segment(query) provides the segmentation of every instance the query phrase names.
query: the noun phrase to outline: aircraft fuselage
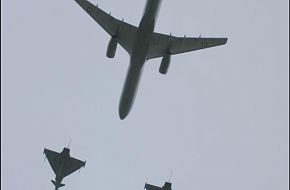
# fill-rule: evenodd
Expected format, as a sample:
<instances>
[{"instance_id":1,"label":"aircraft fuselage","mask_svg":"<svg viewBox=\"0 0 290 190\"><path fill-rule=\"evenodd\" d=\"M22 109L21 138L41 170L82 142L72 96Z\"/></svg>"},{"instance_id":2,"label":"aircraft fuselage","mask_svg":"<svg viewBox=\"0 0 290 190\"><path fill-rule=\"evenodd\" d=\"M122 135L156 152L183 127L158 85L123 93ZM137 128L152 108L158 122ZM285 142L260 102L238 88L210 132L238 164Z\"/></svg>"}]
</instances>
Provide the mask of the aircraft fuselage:
<instances>
[{"instance_id":1,"label":"aircraft fuselage","mask_svg":"<svg viewBox=\"0 0 290 190\"><path fill-rule=\"evenodd\" d=\"M124 119L129 113L133 104L136 94L143 69L144 64L147 59L147 55L149 48L151 40L152 35L154 31L156 19L157 19L159 8L162 0L147 0L145 9L144 14L140 22L138 29L137 34L131 55L130 62L128 70L120 101L119 106L119 115L121 119Z\"/></svg>"},{"instance_id":2,"label":"aircraft fuselage","mask_svg":"<svg viewBox=\"0 0 290 190\"><path fill-rule=\"evenodd\" d=\"M66 166L67 161L68 161L70 156L69 153L69 149L65 148L63 148L65 149L61 152L59 161L60 168L57 173L55 179L55 190L57 190L60 186L61 188L61 183L64 177L63 174L64 174L64 170Z\"/></svg>"}]
</instances>

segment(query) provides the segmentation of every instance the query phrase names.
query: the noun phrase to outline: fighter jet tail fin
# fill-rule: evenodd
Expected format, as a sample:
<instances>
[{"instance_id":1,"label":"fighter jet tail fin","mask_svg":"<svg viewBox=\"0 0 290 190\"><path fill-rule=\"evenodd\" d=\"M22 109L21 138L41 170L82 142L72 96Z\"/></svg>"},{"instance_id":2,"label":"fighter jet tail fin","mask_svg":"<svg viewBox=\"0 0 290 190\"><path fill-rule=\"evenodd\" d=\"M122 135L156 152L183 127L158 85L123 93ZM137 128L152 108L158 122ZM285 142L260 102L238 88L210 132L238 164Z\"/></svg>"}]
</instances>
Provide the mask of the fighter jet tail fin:
<instances>
[{"instance_id":1,"label":"fighter jet tail fin","mask_svg":"<svg viewBox=\"0 0 290 190\"><path fill-rule=\"evenodd\" d=\"M55 185L56 185L56 182L53 180L50 181ZM60 184L59 187L61 187L65 186L65 184Z\"/></svg>"}]
</instances>

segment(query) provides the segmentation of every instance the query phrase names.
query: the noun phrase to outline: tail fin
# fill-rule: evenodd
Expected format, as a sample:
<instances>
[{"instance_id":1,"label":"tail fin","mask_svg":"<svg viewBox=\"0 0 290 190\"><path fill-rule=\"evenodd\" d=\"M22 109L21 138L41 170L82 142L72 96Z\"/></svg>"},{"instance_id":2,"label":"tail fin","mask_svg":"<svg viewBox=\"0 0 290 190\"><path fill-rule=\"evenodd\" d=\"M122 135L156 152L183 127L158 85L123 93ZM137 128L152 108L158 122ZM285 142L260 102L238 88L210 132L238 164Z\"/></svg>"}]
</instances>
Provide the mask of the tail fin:
<instances>
[{"instance_id":1,"label":"tail fin","mask_svg":"<svg viewBox=\"0 0 290 190\"><path fill-rule=\"evenodd\" d=\"M56 186L56 182L53 180L50 181ZM65 184L60 184L59 187L61 187L65 186Z\"/></svg>"}]
</instances>

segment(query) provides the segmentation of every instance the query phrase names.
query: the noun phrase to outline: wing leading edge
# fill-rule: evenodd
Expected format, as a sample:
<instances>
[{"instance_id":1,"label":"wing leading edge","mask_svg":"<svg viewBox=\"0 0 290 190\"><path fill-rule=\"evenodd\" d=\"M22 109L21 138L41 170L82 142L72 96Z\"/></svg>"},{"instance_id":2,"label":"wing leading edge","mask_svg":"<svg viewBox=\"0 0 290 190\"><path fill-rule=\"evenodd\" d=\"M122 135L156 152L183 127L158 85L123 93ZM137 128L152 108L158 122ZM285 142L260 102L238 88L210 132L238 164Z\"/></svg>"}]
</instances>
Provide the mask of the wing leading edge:
<instances>
[{"instance_id":1,"label":"wing leading edge","mask_svg":"<svg viewBox=\"0 0 290 190\"><path fill-rule=\"evenodd\" d=\"M172 55L193 51L213 47L223 45L227 43L227 38L194 38L178 37L157 33L153 33L150 46L149 51L147 55L147 59L151 59L155 58L162 57L167 54ZM117 19L113 17L90 2L86 0L74 0L108 33L112 37L131 55L133 47L137 35L137 27Z\"/></svg>"},{"instance_id":2,"label":"wing leading edge","mask_svg":"<svg viewBox=\"0 0 290 190\"><path fill-rule=\"evenodd\" d=\"M176 37L172 36L158 33L154 33L152 37L147 59L151 59L155 58L162 57L167 54L172 55L203 49L226 44L227 40L227 38L196 38Z\"/></svg>"},{"instance_id":3,"label":"wing leading edge","mask_svg":"<svg viewBox=\"0 0 290 190\"><path fill-rule=\"evenodd\" d=\"M60 154L61 153L58 153L54 151L46 149L44 149L44 154L45 152L46 157L50 164L52 169L53 169L53 170L56 175L60 167L58 160L58 158Z\"/></svg>"},{"instance_id":4,"label":"wing leading edge","mask_svg":"<svg viewBox=\"0 0 290 190\"><path fill-rule=\"evenodd\" d=\"M144 189L149 190L161 190L162 188L157 186L145 183L145 185Z\"/></svg>"}]
</instances>

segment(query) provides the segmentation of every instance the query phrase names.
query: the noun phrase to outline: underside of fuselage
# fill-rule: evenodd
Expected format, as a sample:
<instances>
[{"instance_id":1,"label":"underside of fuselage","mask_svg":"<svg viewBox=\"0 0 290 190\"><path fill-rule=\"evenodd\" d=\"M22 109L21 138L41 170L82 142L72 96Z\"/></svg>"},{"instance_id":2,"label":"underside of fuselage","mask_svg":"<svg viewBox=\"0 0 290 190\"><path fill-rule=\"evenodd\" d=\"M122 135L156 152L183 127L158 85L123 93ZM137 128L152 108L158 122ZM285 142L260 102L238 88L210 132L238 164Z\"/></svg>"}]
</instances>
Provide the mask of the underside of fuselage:
<instances>
[{"instance_id":1,"label":"underside of fuselage","mask_svg":"<svg viewBox=\"0 0 290 190\"><path fill-rule=\"evenodd\" d=\"M144 14L139 24L137 37L135 40L135 42L131 57L130 64L127 73L126 78L121 97L119 105L119 115L120 119L124 119L129 113L132 107L137 91L143 69L144 64L146 61L152 35L154 31L155 23L159 8L161 0L148 0L146 5Z\"/></svg>"},{"instance_id":2,"label":"underside of fuselage","mask_svg":"<svg viewBox=\"0 0 290 190\"><path fill-rule=\"evenodd\" d=\"M128 69L126 77L125 82L121 96L119 106L119 115L120 119L124 119L129 113L133 104L136 94L138 87L139 82L142 74L144 64L139 63L135 63L131 61Z\"/></svg>"}]
</instances>

